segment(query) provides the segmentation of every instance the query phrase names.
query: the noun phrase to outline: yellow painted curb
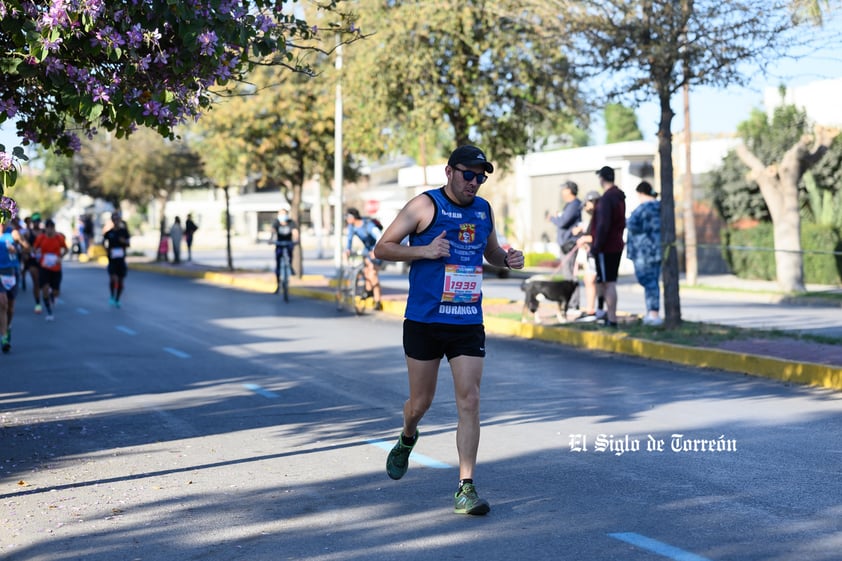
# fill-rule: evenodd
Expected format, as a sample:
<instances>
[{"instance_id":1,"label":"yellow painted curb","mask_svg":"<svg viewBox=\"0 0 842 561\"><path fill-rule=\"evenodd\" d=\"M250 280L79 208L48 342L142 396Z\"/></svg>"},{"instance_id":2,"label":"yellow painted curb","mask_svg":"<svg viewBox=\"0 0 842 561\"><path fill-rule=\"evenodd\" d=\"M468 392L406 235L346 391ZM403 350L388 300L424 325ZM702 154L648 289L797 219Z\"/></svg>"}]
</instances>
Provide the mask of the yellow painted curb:
<instances>
[{"instance_id":1,"label":"yellow painted curb","mask_svg":"<svg viewBox=\"0 0 842 561\"><path fill-rule=\"evenodd\" d=\"M485 317L486 331L502 335L560 343L589 349L629 355L698 367L722 370L769 378L791 383L797 383L842 391L842 368L814 363L806 363L717 349L693 347L632 338L622 333L610 333L569 329L562 326L542 326L505 318Z\"/></svg>"}]
</instances>

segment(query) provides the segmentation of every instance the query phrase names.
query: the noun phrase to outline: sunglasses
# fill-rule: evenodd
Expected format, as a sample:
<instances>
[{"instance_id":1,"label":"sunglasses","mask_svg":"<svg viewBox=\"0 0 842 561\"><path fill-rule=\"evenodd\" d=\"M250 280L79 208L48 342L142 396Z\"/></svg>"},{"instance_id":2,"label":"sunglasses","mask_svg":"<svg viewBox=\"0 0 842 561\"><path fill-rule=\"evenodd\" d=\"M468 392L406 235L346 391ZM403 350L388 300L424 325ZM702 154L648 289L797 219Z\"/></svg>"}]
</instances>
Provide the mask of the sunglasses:
<instances>
[{"instance_id":1,"label":"sunglasses","mask_svg":"<svg viewBox=\"0 0 842 561\"><path fill-rule=\"evenodd\" d=\"M469 170L461 169L453 167L454 170L462 173L462 176L465 181L471 181L475 179L478 185L482 184L488 179L487 175Z\"/></svg>"}]
</instances>

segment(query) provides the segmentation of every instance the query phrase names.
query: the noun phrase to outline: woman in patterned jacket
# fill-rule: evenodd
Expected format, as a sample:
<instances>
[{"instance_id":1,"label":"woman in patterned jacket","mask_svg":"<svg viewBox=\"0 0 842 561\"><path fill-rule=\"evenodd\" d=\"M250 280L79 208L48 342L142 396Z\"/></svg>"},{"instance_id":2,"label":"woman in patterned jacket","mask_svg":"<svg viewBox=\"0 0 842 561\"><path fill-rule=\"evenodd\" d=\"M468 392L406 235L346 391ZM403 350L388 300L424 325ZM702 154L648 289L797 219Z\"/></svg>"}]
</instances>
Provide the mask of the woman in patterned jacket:
<instances>
[{"instance_id":1,"label":"woman in patterned jacket","mask_svg":"<svg viewBox=\"0 0 842 561\"><path fill-rule=\"evenodd\" d=\"M658 194L649 182L643 181L636 188L640 203L627 220L627 256L634 264L636 278L645 291L645 300L647 312L643 319L645 325L660 325L664 322L659 315L660 301L660 292L659 281L662 261L660 203L657 199Z\"/></svg>"}]
</instances>

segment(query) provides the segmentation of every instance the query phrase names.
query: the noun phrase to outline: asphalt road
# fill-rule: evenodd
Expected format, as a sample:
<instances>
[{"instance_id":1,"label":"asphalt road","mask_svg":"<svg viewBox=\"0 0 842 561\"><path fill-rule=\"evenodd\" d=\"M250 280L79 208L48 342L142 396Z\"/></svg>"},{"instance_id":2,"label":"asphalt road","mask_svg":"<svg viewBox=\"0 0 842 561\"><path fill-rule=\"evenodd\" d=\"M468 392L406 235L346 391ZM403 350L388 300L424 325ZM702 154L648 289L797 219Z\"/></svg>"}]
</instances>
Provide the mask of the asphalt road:
<instances>
[{"instance_id":1,"label":"asphalt road","mask_svg":"<svg viewBox=\"0 0 842 561\"><path fill-rule=\"evenodd\" d=\"M511 560L516 559L738 561L838 560L842 532L839 467L842 402L838 393L505 337L490 339L483 389L483 430L476 486L493 507L486 518L453 515L451 497L457 483L454 400L447 365L442 366L437 399L421 427L422 435L407 477L396 483L384 474L386 451L397 433L407 389L399 320L378 314L361 317L338 313L330 303L298 298L286 305L276 296L226 289L189 279L130 271L122 310L108 307L106 273L97 266L69 264L55 322L47 323L23 304L15 321L12 354L0 356L0 556L6 561L222 560Z\"/></svg>"}]
</instances>

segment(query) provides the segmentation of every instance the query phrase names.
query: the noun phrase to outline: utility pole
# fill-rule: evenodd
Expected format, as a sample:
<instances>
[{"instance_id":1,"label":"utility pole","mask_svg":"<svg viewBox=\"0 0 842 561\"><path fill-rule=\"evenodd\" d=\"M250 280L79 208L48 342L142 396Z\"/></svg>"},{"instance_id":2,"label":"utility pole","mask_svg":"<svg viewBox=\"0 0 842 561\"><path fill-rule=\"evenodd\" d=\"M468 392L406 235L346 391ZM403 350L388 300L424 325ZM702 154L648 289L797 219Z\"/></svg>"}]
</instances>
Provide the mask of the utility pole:
<instances>
[{"instance_id":1,"label":"utility pole","mask_svg":"<svg viewBox=\"0 0 842 561\"><path fill-rule=\"evenodd\" d=\"M684 45L684 52L685 56L683 62L684 83L683 87L684 119L685 170L683 176L683 212L685 252L685 279L687 284L691 286L696 285L698 272L697 239L694 210L694 199L692 169L691 165L692 137L690 118L690 102L689 98L690 86L690 77L689 58L687 54L688 45ZM682 9L685 25L683 40L688 42L688 34L686 28L694 9L693 0L683 0Z\"/></svg>"},{"instance_id":2,"label":"utility pole","mask_svg":"<svg viewBox=\"0 0 842 561\"><path fill-rule=\"evenodd\" d=\"M341 81L342 57L342 45L340 37L337 33L337 42L335 67L337 71L337 78L335 102L335 125L334 190L336 198L335 202L334 219L335 249L334 261L337 274L341 271L343 254L342 237L344 222L344 200L343 185L344 181L343 174L343 151L342 134L343 112Z\"/></svg>"}]
</instances>

